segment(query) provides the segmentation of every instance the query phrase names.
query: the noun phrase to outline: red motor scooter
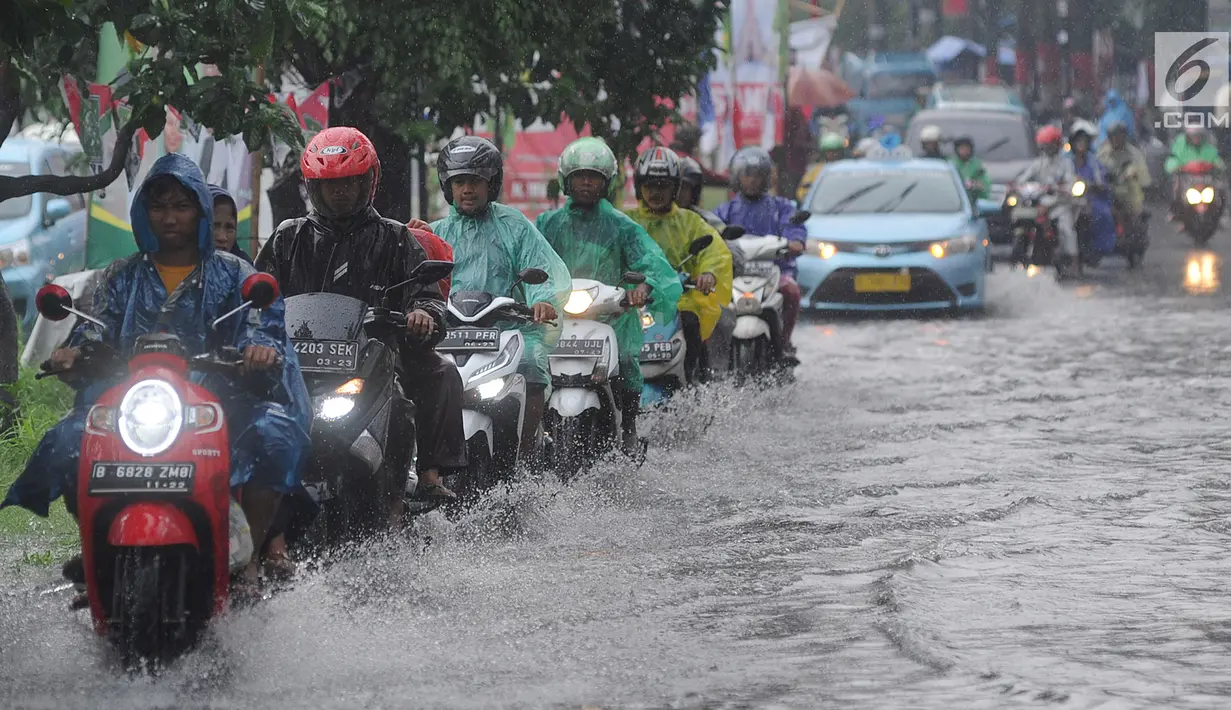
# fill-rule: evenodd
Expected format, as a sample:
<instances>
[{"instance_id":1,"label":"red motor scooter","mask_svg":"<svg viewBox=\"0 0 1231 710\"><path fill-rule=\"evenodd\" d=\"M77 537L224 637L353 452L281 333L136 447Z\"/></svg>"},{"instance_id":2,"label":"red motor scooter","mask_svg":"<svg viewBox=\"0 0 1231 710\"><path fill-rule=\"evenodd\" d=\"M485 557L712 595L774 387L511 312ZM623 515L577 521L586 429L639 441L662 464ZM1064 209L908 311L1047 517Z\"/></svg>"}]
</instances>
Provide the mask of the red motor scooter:
<instances>
[{"instance_id":1,"label":"red motor scooter","mask_svg":"<svg viewBox=\"0 0 1231 710\"><path fill-rule=\"evenodd\" d=\"M242 360L234 347L189 358L175 334L153 333L137 337L124 381L108 389L89 410L82 442L76 498L89 609L97 632L114 642L128 668L163 664L194 646L207 622L227 608L230 573L230 466L227 421L215 395L189 380L190 371L234 372ZM249 308L267 308L278 296L278 284L270 274L258 273L247 278L242 286L243 305L215 321L213 326ZM101 326L101 322L72 308L72 298L62 286L43 286L35 296L38 311L49 320L62 320L72 314ZM111 348L88 340L72 372L88 376L113 374L121 363Z\"/></svg>"}]
</instances>

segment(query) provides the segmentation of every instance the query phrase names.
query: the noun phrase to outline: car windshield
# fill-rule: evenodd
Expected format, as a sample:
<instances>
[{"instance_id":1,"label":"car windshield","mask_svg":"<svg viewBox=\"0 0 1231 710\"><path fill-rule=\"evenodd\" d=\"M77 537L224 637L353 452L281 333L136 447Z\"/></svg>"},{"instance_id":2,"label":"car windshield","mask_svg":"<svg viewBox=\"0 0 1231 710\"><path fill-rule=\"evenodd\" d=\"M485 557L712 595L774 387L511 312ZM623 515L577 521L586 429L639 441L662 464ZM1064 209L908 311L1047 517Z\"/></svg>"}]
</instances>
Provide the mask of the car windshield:
<instances>
[{"instance_id":1,"label":"car windshield","mask_svg":"<svg viewBox=\"0 0 1231 710\"><path fill-rule=\"evenodd\" d=\"M1008 104L1020 106L1022 101L1012 92L1002 88L977 85L957 85L953 86L946 86L940 93L945 101L956 102L989 103Z\"/></svg>"},{"instance_id":2,"label":"car windshield","mask_svg":"<svg viewBox=\"0 0 1231 710\"><path fill-rule=\"evenodd\" d=\"M914 98L918 89L932 84L935 79L933 75L927 72L881 72L872 76L867 87L867 97L871 99L896 98Z\"/></svg>"},{"instance_id":3,"label":"car windshield","mask_svg":"<svg viewBox=\"0 0 1231 710\"><path fill-rule=\"evenodd\" d=\"M28 195L21 197L13 198L0 202L0 220L21 218L29 214L33 200L33 196ZM31 171L27 163L17 162L8 162L0 161L0 176L14 177L28 175Z\"/></svg>"},{"instance_id":4,"label":"car windshield","mask_svg":"<svg viewBox=\"0 0 1231 710\"><path fill-rule=\"evenodd\" d=\"M1035 150L1024 117L1016 115L998 115L992 112L956 117L946 117L933 114L921 121L927 125L936 125L947 139L965 136L972 139L976 156L985 162L1003 162L1028 160L1034 158ZM921 127L915 125L910 132L909 147L918 155L922 148L919 138Z\"/></svg>"},{"instance_id":5,"label":"car windshield","mask_svg":"<svg viewBox=\"0 0 1231 710\"><path fill-rule=\"evenodd\" d=\"M855 173L846 171L823 174L809 208L813 214L927 213L954 213L962 210L962 201L953 177L949 172L936 170L878 171Z\"/></svg>"}]
</instances>

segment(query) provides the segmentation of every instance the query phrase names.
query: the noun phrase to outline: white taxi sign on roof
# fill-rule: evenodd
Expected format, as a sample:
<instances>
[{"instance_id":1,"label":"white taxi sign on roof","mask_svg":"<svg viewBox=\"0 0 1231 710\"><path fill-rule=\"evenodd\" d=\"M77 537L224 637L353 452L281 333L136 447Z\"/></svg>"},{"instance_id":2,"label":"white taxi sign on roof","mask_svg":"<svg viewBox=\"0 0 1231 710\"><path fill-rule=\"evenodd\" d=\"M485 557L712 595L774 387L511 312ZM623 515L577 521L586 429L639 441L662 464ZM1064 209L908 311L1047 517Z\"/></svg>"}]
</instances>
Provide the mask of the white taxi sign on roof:
<instances>
[{"instance_id":1,"label":"white taxi sign on roof","mask_svg":"<svg viewBox=\"0 0 1231 710\"><path fill-rule=\"evenodd\" d=\"M893 148L888 148L884 146L878 146L868 150L864 157L869 160L907 160L913 158L913 153L910 148L904 145L900 145Z\"/></svg>"}]
</instances>

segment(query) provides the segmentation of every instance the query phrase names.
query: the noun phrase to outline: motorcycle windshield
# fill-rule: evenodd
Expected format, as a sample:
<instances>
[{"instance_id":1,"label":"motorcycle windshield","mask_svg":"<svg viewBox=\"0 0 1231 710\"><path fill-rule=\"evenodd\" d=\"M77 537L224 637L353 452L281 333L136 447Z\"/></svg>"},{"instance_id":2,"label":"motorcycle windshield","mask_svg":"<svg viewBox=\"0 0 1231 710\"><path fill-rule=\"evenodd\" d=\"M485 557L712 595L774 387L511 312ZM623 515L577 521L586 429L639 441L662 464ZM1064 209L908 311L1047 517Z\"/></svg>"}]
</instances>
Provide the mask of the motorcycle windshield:
<instances>
[{"instance_id":1,"label":"motorcycle windshield","mask_svg":"<svg viewBox=\"0 0 1231 710\"><path fill-rule=\"evenodd\" d=\"M322 293L309 293L286 298L285 318L287 331L292 339L318 341L357 341L362 333L364 319L368 306L361 300L340 294Z\"/></svg>"}]
</instances>

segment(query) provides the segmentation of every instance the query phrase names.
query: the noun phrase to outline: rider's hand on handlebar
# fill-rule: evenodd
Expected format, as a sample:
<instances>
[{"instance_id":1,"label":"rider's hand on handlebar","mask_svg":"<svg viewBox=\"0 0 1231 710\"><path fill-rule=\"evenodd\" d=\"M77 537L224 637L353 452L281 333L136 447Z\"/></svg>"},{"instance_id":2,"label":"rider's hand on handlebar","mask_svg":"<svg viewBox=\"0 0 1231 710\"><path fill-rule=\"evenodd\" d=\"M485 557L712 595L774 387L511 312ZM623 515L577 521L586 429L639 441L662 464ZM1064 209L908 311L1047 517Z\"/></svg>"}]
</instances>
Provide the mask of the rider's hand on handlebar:
<instances>
[{"instance_id":1,"label":"rider's hand on handlebar","mask_svg":"<svg viewBox=\"0 0 1231 710\"><path fill-rule=\"evenodd\" d=\"M544 302L540 302L533 305L532 309L533 313L533 319L535 323L541 323L554 320L558 317L558 313L552 305Z\"/></svg>"},{"instance_id":2,"label":"rider's hand on handlebar","mask_svg":"<svg viewBox=\"0 0 1231 710\"><path fill-rule=\"evenodd\" d=\"M435 331L437 326L435 320L425 311L417 309L407 313L406 324L407 330L413 335L421 339L429 338Z\"/></svg>"},{"instance_id":3,"label":"rider's hand on handlebar","mask_svg":"<svg viewBox=\"0 0 1231 710\"><path fill-rule=\"evenodd\" d=\"M58 372L70 369L74 366L81 356L81 350L78 348L60 348L53 351L48 361L47 372Z\"/></svg>"},{"instance_id":4,"label":"rider's hand on handlebar","mask_svg":"<svg viewBox=\"0 0 1231 710\"><path fill-rule=\"evenodd\" d=\"M241 371L246 374L262 371L272 368L278 362L278 353L274 348L260 345L248 345L243 352L243 361L241 367Z\"/></svg>"},{"instance_id":5,"label":"rider's hand on handlebar","mask_svg":"<svg viewBox=\"0 0 1231 710\"><path fill-rule=\"evenodd\" d=\"M651 290L648 284L641 284L627 293L626 298L629 307L640 307L645 305L650 294Z\"/></svg>"},{"instance_id":6,"label":"rider's hand on handlebar","mask_svg":"<svg viewBox=\"0 0 1231 710\"><path fill-rule=\"evenodd\" d=\"M797 241L791 241L788 248L791 256L798 256L805 251L805 243Z\"/></svg>"},{"instance_id":7,"label":"rider's hand on handlebar","mask_svg":"<svg viewBox=\"0 0 1231 710\"><path fill-rule=\"evenodd\" d=\"M699 276L696 280L696 289L702 293L707 295L713 292L717 284L717 280L714 274L707 272Z\"/></svg>"}]
</instances>

